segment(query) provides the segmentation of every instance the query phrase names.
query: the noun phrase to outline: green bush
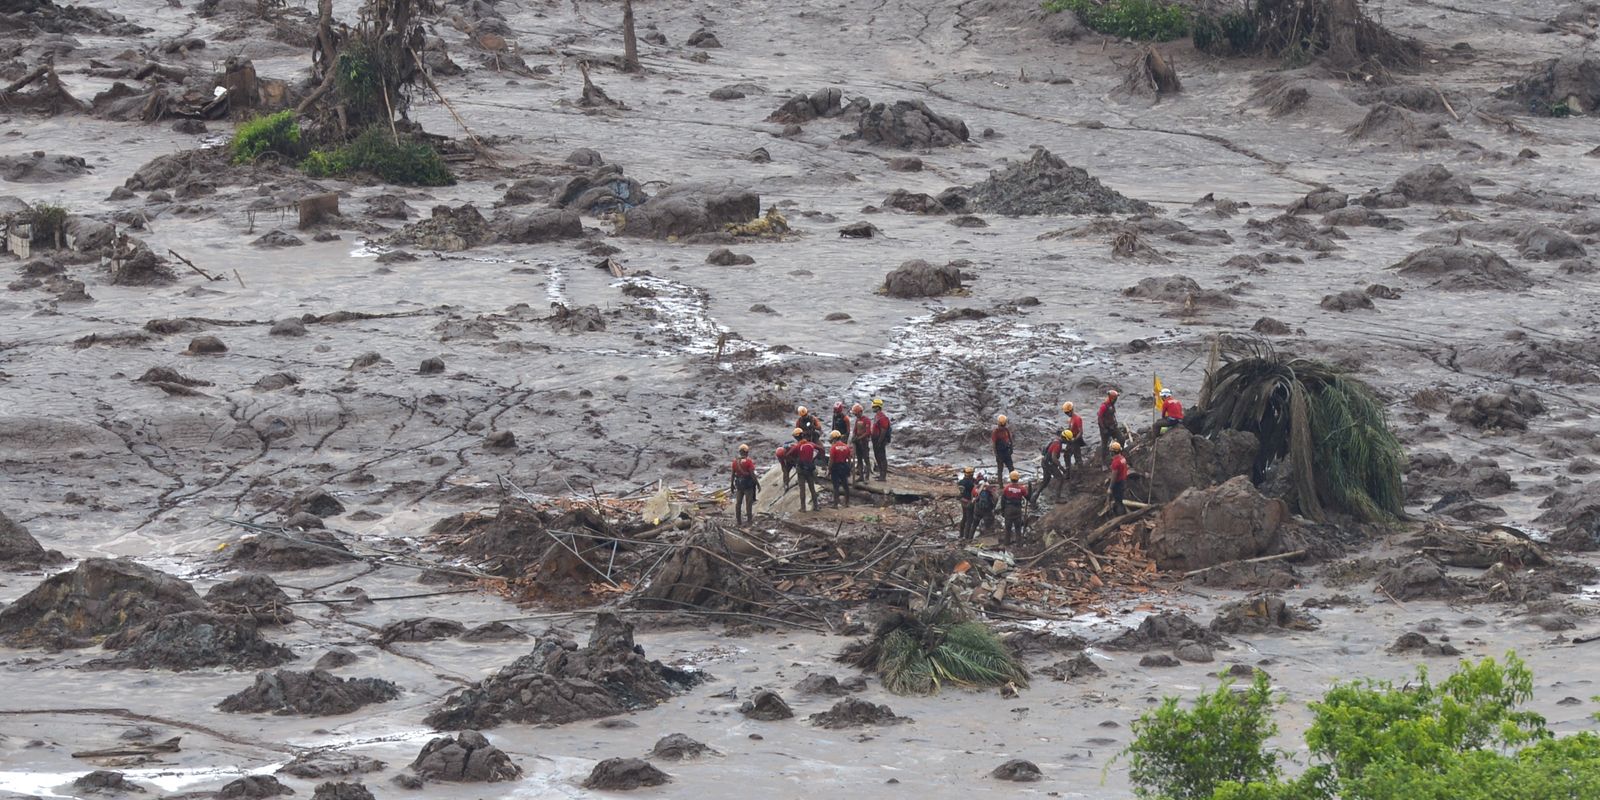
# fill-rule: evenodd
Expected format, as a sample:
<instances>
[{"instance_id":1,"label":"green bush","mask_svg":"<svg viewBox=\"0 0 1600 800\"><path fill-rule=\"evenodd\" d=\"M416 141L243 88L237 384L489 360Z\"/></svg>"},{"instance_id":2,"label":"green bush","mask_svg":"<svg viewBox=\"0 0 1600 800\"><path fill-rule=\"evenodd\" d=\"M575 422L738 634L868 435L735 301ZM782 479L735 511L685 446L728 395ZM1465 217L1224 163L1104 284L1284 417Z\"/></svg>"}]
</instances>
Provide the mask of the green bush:
<instances>
[{"instance_id":1,"label":"green bush","mask_svg":"<svg viewBox=\"0 0 1600 800\"><path fill-rule=\"evenodd\" d=\"M365 130L354 139L344 145L332 150L317 150L310 153L300 166L312 177L336 177L358 172L371 173L387 183L426 186L454 185L456 179L432 146L406 138L396 142L391 132L375 126Z\"/></svg>"},{"instance_id":2,"label":"green bush","mask_svg":"<svg viewBox=\"0 0 1600 800\"><path fill-rule=\"evenodd\" d=\"M1073 11L1087 27L1101 33L1142 41L1167 41L1183 37L1190 32L1190 12L1182 6L1158 0L1108 0L1104 4L1089 0L1045 0L1044 9L1050 12Z\"/></svg>"},{"instance_id":3,"label":"green bush","mask_svg":"<svg viewBox=\"0 0 1600 800\"><path fill-rule=\"evenodd\" d=\"M32 243L56 247L63 246L65 242L66 224L69 213L65 207L46 203L40 203L32 206L30 215Z\"/></svg>"},{"instance_id":4,"label":"green bush","mask_svg":"<svg viewBox=\"0 0 1600 800\"><path fill-rule=\"evenodd\" d=\"M1192 40L1198 50L1220 56L1237 55L1248 53L1254 50L1257 27L1254 19L1250 14L1234 12L1218 16L1200 15L1193 21Z\"/></svg>"},{"instance_id":5,"label":"green bush","mask_svg":"<svg viewBox=\"0 0 1600 800\"><path fill-rule=\"evenodd\" d=\"M292 158L300 157L302 151L301 132L293 111L285 110L273 114L254 118L241 123L236 130L230 145L233 163L239 164L252 162L269 152Z\"/></svg>"},{"instance_id":6,"label":"green bush","mask_svg":"<svg viewBox=\"0 0 1600 800\"><path fill-rule=\"evenodd\" d=\"M1166 800L1207 800L1223 782L1256 783L1270 782L1277 778L1276 753L1266 747L1267 740L1278 732L1270 717L1273 702L1267 676L1258 670L1249 689L1236 693L1226 680L1213 694L1200 696L1192 710L1180 710L1178 698L1167 697L1157 709L1144 715L1130 727L1135 738L1123 754L1129 757L1130 773L1138 797Z\"/></svg>"}]
</instances>

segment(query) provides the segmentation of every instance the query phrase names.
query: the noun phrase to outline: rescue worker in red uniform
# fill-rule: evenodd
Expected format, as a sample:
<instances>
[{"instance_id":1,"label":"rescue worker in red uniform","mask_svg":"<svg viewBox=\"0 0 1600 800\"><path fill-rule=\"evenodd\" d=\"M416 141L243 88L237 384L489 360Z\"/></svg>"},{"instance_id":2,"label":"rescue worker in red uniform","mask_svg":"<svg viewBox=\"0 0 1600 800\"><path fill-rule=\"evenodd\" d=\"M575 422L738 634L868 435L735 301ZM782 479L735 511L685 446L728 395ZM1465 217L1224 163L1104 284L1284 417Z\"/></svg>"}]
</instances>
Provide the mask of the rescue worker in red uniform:
<instances>
[{"instance_id":1,"label":"rescue worker in red uniform","mask_svg":"<svg viewBox=\"0 0 1600 800\"><path fill-rule=\"evenodd\" d=\"M993 532L994 526L994 512L999 502L998 491L994 484L988 482L984 474L980 473L976 476L978 485L975 506L975 527L981 527L986 535Z\"/></svg>"},{"instance_id":2,"label":"rescue worker in red uniform","mask_svg":"<svg viewBox=\"0 0 1600 800\"><path fill-rule=\"evenodd\" d=\"M813 511L819 510L818 493L816 486L816 458L818 454L818 447L807 438L804 430L798 427L793 431L797 441L790 449L795 461L802 512L804 512L808 491L811 499L811 506Z\"/></svg>"},{"instance_id":3,"label":"rescue worker in red uniform","mask_svg":"<svg viewBox=\"0 0 1600 800\"><path fill-rule=\"evenodd\" d=\"M848 437L850 433L850 420L845 411L845 405L841 402L836 402L833 408L833 412L830 431L841 433L843 436Z\"/></svg>"},{"instance_id":4,"label":"rescue worker in red uniform","mask_svg":"<svg viewBox=\"0 0 1600 800\"><path fill-rule=\"evenodd\" d=\"M1028 487L1020 482L1021 473L1013 470L1009 475L1010 479L1001 492L1001 507L1005 525L1004 532L1000 542L1003 547L1021 545L1024 525L1024 506L1029 496Z\"/></svg>"},{"instance_id":5,"label":"rescue worker in red uniform","mask_svg":"<svg viewBox=\"0 0 1600 800\"><path fill-rule=\"evenodd\" d=\"M1006 474L1014 470L1012 433L1008 425L1008 418L1004 414L997 416L996 425L991 434L991 441L997 465L997 473Z\"/></svg>"},{"instance_id":6,"label":"rescue worker in red uniform","mask_svg":"<svg viewBox=\"0 0 1600 800\"><path fill-rule=\"evenodd\" d=\"M1122 452L1122 445L1118 442L1114 441L1109 444L1109 449L1113 456L1110 465L1110 481L1111 511L1118 515L1129 513L1125 503L1126 485L1130 472L1128 463Z\"/></svg>"},{"instance_id":7,"label":"rescue worker in red uniform","mask_svg":"<svg viewBox=\"0 0 1600 800\"><path fill-rule=\"evenodd\" d=\"M1116 404L1119 394L1115 389L1108 391L1106 398L1099 407L1097 422L1100 438L1100 462L1105 464L1109 455L1109 446L1118 439L1119 429L1116 412Z\"/></svg>"},{"instance_id":8,"label":"rescue worker in red uniform","mask_svg":"<svg viewBox=\"0 0 1600 800\"><path fill-rule=\"evenodd\" d=\"M1075 405L1069 401L1062 404L1062 411L1067 417L1067 428L1073 435L1071 440L1065 448L1066 475L1070 477L1074 466L1081 468L1083 464L1083 450L1084 446L1083 429L1083 419L1075 413Z\"/></svg>"},{"instance_id":9,"label":"rescue worker in red uniform","mask_svg":"<svg viewBox=\"0 0 1600 800\"><path fill-rule=\"evenodd\" d=\"M869 480L872 467L872 422L860 404L854 404L852 411L854 415L852 434L855 452L855 482L864 483Z\"/></svg>"},{"instance_id":10,"label":"rescue worker in red uniform","mask_svg":"<svg viewBox=\"0 0 1600 800\"><path fill-rule=\"evenodd\" d=\"M1057 502L1061 501L1061 493L1067 482L1066 462L1070 444L1074 438L1071 429L1062 429L1057 436L1042 449L1042 468L1043 478L1031 500L1033 507L1038 509L1038 500L1052 483L1056 485L1053 500Z\"/></svg>"},{"instance_id":11,"label":"rescue worker in red uniform","mask_svg":"<svg viewBox=\"0 0 1600 800\"><path fill-rule=\"evenodd\" d=\"M978 482L974 475L974 468L969 466L963 469L963 475L957 482L957 497L962 513L959 531L959 541L964 542L970 541L974 537L977 525L976 510L975 506L977 498Z\"/></svg>"},{"instance_id":12,"label":"rescue worker in red uniform","mask_svg":"<svg viewBox=\"0 0 1600 800\"><path fill-rule=\"evenodd\" d=\"M1184 413L1182 404L1172 396L1172 392L1168 389L1163 388L1158 395L1162 398L1161 417L1156 426L1156 436L1163 435L1167 430L1183 425Z\"/></svg>"},{"instance_id":13,"label":"rescue worker in red uniform","mask_svg":"<svg viewBox=\"0 0 1600 800\"><path fill-rule=\"evenodd\" d=\"M831 443L829 449L829 470L833 507L839 507L842 498L844 507L849 507L849 493L852 452L852 447L844 439L844 433L834 429L830 434Z\"/></svg>"},{"instance_id":14,"label":"rescue worker in red uniform","mask_svg":"<svg viewBox=\"0 0 1600 800\"><path fill-rule=\"evenodd\" d=\"M738 457L732 461L730 481L731 493L735 499L736 525L753 524L754 507L758 484L755 463L749 456L750 449L747 444L741 444L738 450Z\"/></svg>"},{"instance_id":15,"label":"rescue worker in red uniform","mask_svg":"<svg viewBox=\"0 0 1600 800\"><path fill-rule=\"evenodd\" d=\"M775 458L782 470L783 486L785 492L790 488L794 464L794 457L792 453L793 444L785 446L781 444L775 451Z\"/></svg>"},{"instance_id":16,"label":"rescue worker in red uniform","mask_svg":"<svg viewBox=\"0 0 1600 800\"><path fill-rule=\"evenodd\" d=\"M882 399L876 397L872 402L874 413L872 425L872 436L873 452L877 470L877 480L886 482L888 469L887 456L887 449L892 438L891 421L889 417L884 411L884 403Z\"/></svg>"},{"instance_id":17,"label":"rescue worker in red uniform","mask_svg":"<svg viewBox=\"0 0 1600 800\"><path fill-rule=\"evenodd\" d=\"M810 414L809 409L803 405L797 408L798 417L795 426L803 431L804 437L814 444L821 440L821 424L815 416Z\"/></svg>"}]
</instances>

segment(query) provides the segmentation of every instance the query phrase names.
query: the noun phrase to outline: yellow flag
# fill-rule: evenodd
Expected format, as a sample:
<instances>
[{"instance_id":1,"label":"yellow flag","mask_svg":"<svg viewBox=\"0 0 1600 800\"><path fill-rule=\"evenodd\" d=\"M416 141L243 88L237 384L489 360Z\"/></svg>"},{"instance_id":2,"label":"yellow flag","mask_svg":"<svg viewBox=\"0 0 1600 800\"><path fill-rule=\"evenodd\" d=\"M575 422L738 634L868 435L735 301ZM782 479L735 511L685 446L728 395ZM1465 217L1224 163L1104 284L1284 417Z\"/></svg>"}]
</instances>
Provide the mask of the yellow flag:
<instances>
[{"instance_id":1,"label":"yellow flag","mask_svg":"<svg viewBox=\"0 0 1600 800\"><path fill-rule=\"evenodd\" d=\"M1153 389L1154 393L1155 410L1159 413L1163 410L1163 403L1160 394L1163 387L1159 376L1155 376Z\"/></svg>"}]
</instances>

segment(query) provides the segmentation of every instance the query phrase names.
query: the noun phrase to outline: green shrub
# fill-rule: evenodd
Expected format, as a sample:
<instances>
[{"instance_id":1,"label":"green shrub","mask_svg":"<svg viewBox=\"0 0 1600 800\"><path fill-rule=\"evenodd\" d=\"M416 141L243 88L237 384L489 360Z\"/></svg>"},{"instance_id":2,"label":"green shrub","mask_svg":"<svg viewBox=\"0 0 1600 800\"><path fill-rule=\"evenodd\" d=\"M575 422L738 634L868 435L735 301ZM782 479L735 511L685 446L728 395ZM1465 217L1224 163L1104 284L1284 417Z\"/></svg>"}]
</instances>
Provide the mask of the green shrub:
<instances>
[{"instance_id":1,"label":"green shrub","mask_svg":"<svg viewBox=\"0 0 1600 800\"><path fill-rule=\"evenodd\" d=\"M1190 26L1190 13L1185 7L1159 0L1108 0L1104 4L1089 0L1045 0L1044 9L1051 12L1073 11L1087 27L1101 33L1142 41L1168 41L1188 35Z\"/></svg>"},{"instance_id":2,"label":"green shrub","mask_svg":"<svg viewBox=\"0 0 1600 800\"><path fill-rule=\"evenodd\" d=\"M46 203L32 205L30 217L31 227L31 243L60 247L65 244L66 224L69 212L65 207Z\"/></svg>"},{"instance_id":3,"label":"green shrub","mask_svg":"<svg viewBox=\"0 0 1600 800\"><path fill-rule=\"evenodd\" d=\"M1267 676L1258 670L1249 689L1236 693L1225 680L1213 694L1200 696L1192 710L1180 710L1178 699L1168 696L1157 709L1144 715L1130 727L1135 739L1123 753L1129 758L1131 780L1139 797L1166 800L1208 800L1219 785L1227 781L1242 783L1275 781L1277 775L1276 752L1265 747L1268 739L1277 733L1277 725L1269 718L1273 702Z\"/></svg>"},{"instance_id":4,"label":"green shrub","mask_svg":"<svg viewBox=\"0 0 1600 800\"><path fill-rule=\"evenodd\" d=\"M312 177L336 177L358 172L371 173L387 183L426 186L441 186L455 184L455 178L434 148L425 143L403 138L397 144L391 132L375 126L365 130L351 141L335 149L312 151L302 163L302 168Z\"/></svg>"},{"instance_id":5,"label":"green shrub","mask_svg":"<svg viewBox=\"0 0 1600 800\"><path fill-rule=\"evenodd\" d=\"M241 123L236 130L230 146L233 162L239 164L252 162L269 152L292 158L300 157L302 151L301 132L293 111L285 110L273 114L254 118Z\"/></svg>"},{"instance_id":6,"label":"green shrub","mask_svg":"<svg viewBox=\"0 0 1600 800\"><path fill-rule=\"evenodd\" d=\"M899 615L880 624L870 639L841 653L841 661L877 674L884 688L896 694L923 695L936 693L945 684L972 687L983 686L1028 685L1029 674L1001 640L983 623L937 609L917 616Z\"/></svg>"}]
</instances>

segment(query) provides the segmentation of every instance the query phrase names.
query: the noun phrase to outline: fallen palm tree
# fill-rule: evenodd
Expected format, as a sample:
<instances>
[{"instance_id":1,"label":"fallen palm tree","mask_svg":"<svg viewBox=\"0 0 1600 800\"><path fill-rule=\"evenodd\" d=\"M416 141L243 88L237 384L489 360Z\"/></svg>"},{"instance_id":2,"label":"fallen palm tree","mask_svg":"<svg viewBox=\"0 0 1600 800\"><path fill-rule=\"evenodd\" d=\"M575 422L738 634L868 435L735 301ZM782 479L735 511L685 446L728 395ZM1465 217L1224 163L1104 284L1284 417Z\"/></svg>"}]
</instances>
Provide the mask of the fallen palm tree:
<instances>
[{"instance_id":1,"label":"fallen palm tree","mask_svg":"<svg viewBox=\"0 0 1600 800\"><path fill-rule=\"evenodd\" d=\"M934 694L945 684L968 687L1028 685L1028 673L998 637L983 623L937 604L921 612L897 614L881 623L869 639L849 646L838 658L841 662L875 673L888 691L901 695Z\"/></svg>"},{"instance_id":2,"label":"fallen palm tree","mask_svg":"<svg viewBox=\"0 0 1600 800\"><path fill-rule=\"evenodd\" d=\"M1291 501L1304 516L1321 520L1328 511L1375 523L1404 516L1401 477L1406 463L1402 448L1386 424L1383 405L1368 385L1328 363L1279 355L1265 339L1226 336L1214 345L1212 360L1199 400L1202 411L1196 423L1204 434L1230 429L1254 432L1262 443L1255 468L1258 475L1274 463L1287 462L1292 475Z\"/></svg>"}]
</instances>

